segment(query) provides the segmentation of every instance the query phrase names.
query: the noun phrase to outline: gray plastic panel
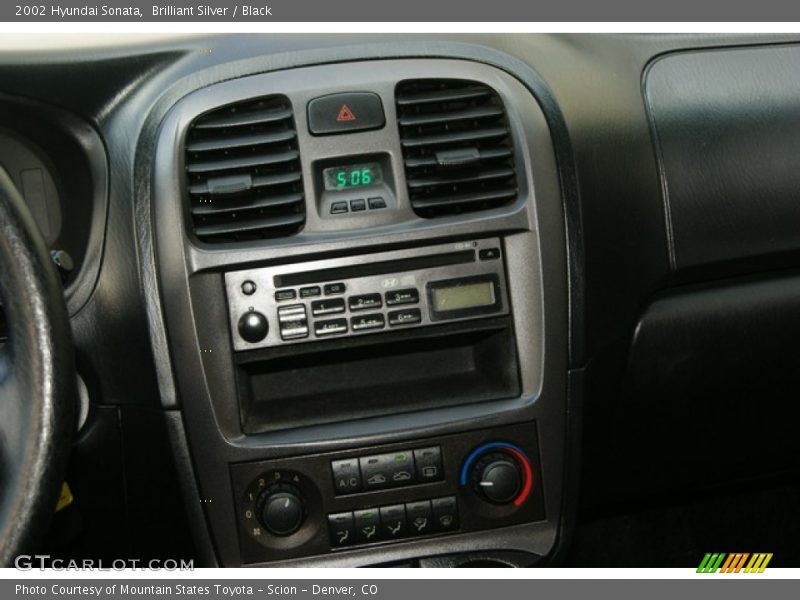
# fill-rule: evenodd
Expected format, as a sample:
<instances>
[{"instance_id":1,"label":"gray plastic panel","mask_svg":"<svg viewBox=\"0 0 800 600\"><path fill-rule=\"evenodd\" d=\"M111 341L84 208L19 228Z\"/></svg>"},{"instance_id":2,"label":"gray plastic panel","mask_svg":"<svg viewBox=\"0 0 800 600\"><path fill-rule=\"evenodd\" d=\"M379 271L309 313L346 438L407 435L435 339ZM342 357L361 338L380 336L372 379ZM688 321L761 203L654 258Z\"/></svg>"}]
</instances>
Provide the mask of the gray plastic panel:
<instances>
[{"instance_id":1,"label":"gray plastic panel","mask_svg":"<svg viewBox=\"0 0 800 600\"><path fill-rule=\"evenodd\" d=\"M227 81L188 95L171 110L161 128L155 161L153 202L161 286L172 355L200 489L215 499L206 505L206 514L221 561L226 565L241 565L228 469L231 463L269 460L326 451L483 429L535 420L538 425L546 520L533 524L452 536L445 548L434 540L415 540L392 547L376 557L374 552L357 549L321 559L296 559L293 564L363 564L479 549L510 548L546 555L554 546L561 518L561 482L564 466L566 406L567 308L565 237L559 181L549 130L537 102L520 82L501 70L464 60L417 59L341 64L284 71ZM502 237L510 306L513 315L523 390L520 398L246 436L242 435L235 399L235 382L230 331L222 272L255 266L263 267L392 249L498 236ZM307 229L293 237L266 242L207 247L190 240L182 186L182 140L189 123L200 113L224 104L272 92L286 93L293 100L299 130L304 99L336 91L375 91L381 94L387 114L387 127L370 132L300 140L307 196L313 199L313 161L327 157L387 152L392 158L397 185L398 209L375 217L319 218L310 199ZM422 77L475 79L491 85L502 95L513 130L520 189L519 200L505 207L474 214L425 220L415 216L408 206L391 95L398 80Z\"/></svg>"}]
</instances>

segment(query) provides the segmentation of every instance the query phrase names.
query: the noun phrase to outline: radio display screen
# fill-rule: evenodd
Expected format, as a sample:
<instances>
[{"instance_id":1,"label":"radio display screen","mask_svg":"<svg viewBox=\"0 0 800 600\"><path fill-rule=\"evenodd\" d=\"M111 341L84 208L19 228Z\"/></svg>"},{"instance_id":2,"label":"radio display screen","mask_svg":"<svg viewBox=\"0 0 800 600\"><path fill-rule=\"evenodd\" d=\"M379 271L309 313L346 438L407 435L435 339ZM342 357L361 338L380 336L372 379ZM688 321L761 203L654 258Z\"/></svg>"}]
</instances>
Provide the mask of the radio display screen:
<instances>
[{"instance_id":1,"label":"radio display screen","mask_svg":"<svg viewBox=\"0 0 800 600\"><path fill-rule=\"evenodd\" d=\"M457 285L446 287L435 287L432 291L433 310L439 313L462 310L494 305L496 301L494 284L490 281L483 281L479 282Z\"/></svg>"},{"instance_id":2,"label":"radio display screen","mask_svg":"<svg viewBox=\"0 0 800 600\"><path fill-rule=\"evenodd\" d=\"M376 162L365 163L342 166L331 167L323 169L323 175L324 187L326 191L336 191L360 188L383 183L383 173L381 165Z\"/></svg>"}]
</instances>

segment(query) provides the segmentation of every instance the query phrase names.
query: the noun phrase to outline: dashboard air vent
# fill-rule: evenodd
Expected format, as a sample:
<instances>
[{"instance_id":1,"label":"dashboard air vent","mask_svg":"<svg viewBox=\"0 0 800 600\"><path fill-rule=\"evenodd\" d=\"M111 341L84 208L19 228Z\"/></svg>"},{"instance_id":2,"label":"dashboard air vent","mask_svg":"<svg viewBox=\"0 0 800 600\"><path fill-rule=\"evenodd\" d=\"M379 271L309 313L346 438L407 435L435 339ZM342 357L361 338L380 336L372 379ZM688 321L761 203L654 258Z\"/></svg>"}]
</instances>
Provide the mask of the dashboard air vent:
<instances>
[{"instance_id":1,"label":"dashboard air vent","mask_svg":"<svg viewBox=\"0 0 800 600\"><path fill-rule=\"evenodd\" d=\"M400 82L396 90L397 115L409 195L413 209L418 215L426 218L493 208L512 202L518 192L512 145L507 117L501 99L495 90L481 83L449 79L426 79Z\"/></svg>"},{"instance_id":2,"label":"dashboard air vent","mask_svg":"<svg viewBox=\"0 0 800 600\"><path fill-rule=\"evenodd\" d=\"M202 115L191 124L186 139L186 167L191 216L195 235L200 240L211 243L282 237L297 233L305 224L305 204L296 130L291 105L285 96L273 95L224 107Z\"/></svg>"}]
</instances>

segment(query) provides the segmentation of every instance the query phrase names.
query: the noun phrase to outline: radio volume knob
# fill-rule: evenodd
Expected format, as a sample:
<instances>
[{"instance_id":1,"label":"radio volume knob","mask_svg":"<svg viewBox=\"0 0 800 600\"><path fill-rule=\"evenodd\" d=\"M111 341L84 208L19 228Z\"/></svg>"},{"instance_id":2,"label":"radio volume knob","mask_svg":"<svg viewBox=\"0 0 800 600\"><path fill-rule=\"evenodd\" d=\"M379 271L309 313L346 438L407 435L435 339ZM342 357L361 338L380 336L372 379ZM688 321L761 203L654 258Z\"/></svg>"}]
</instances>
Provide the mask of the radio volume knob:
<instances>
[{"instance_id":1,"label":"radio volume knob","mask_svg":"<svg viewBox=\"0 0 800 600\"><path fill-rule=\"evenodd\" d=\"M238 324L238 331L241 337L246 341L252 343L256 343L262 341L267 335L269 328L267 318L261 313L252 309L240 317Z\"/></svg>"}]
</instances>

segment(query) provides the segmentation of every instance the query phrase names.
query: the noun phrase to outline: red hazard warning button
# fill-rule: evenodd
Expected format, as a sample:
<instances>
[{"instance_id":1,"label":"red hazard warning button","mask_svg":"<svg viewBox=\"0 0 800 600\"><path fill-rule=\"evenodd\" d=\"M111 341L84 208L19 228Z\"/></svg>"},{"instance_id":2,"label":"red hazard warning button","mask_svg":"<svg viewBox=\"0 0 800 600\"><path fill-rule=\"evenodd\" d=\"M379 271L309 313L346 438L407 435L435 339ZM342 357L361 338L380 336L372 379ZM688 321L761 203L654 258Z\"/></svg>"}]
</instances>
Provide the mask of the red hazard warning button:
<instances>
[{"instance_id":1,"label":"red hazard warning button","mask_svg":"<svg viewBox=\"0 0 800 600\"><path fill-rule=\"evenodd\" d=\"M310 132L315 135L325 135L351 132L382 128L385 123L384 113L380 97L376 94L368 92L350 92L329 95L316 98L310 101L308 105L308 119Z\"/></svg>"},{"instance_id":2,"label":"red hazard warning button","mask_svg":"<svg viewBox=\"0 0 800 600\"><path fill-rule=\"evenodd\" d=\"M351 110L347 105L348 104L343 104L336 118L337 122L352 121L358 120L356 117Z\"/></svg>"}]
</instances>

